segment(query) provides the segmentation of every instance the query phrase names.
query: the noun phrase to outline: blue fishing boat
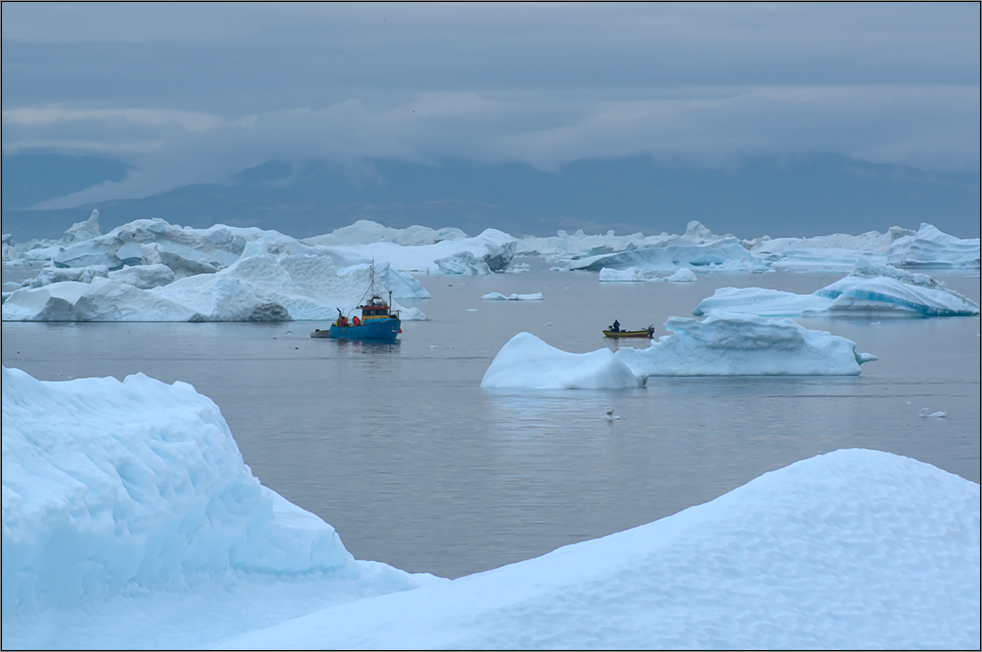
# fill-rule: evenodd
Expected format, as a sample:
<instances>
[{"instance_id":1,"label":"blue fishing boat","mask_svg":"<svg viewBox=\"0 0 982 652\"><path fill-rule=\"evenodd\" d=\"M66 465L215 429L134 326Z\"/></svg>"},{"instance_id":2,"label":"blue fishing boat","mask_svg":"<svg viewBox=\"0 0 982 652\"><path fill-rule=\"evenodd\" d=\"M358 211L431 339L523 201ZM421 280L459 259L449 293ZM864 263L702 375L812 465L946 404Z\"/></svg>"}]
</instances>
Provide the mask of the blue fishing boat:
<instances>
[{"instance_id":1,"label":"blue fishing boat","mask_svg":"<svg viewBox=\"0 0 982 652\"><path fill-rule=\"evenodd\" d=\"M329 338L386 341L394 341L401 332L401 322L398 311L391 311L391 290L388 303L380 295L375 284L373 263L371 269L371 285L366 295L369 299L355 309L361 312L361 317L355 315L349 319L338 307L339 318L326 330L315 329L310 336L316 338Z\"/></svg>"}]
</instances>

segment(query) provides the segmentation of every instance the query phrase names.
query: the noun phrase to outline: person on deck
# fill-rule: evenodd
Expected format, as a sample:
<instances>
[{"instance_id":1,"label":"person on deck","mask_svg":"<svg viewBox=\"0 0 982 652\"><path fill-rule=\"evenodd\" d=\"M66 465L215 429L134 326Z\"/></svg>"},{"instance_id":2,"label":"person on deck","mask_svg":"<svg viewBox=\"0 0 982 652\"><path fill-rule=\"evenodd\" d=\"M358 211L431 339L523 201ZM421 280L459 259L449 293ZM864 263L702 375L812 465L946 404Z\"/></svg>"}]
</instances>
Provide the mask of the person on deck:
<instances>
[{"instance_id":1,"label":"person on deck","mask_svg":"<svg viewBox=\"0 0 982 652\"><path fill-rule=\"evenodd\" d=\"M612 330L614 332L619 332L620 330L620 324L619 322L616 318L613 323Z\"/></svg>"}]
</instances>

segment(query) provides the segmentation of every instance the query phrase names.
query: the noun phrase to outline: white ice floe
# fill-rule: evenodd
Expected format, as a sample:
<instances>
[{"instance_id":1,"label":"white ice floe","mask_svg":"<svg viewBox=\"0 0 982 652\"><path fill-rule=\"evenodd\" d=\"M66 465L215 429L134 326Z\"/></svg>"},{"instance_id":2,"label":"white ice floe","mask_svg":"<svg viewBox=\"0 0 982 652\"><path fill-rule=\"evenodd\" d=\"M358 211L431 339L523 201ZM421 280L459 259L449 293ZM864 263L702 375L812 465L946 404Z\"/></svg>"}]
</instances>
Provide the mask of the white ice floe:
<instances>
[{"instance_id":1,"label":"white ice floe","mask_svg":"<svg viewBox=\"0 0 982 652\"><path fill-rule=\"evenodd\" d=\"M981 311L978 304L925 274L907 272L888 265L873 265L861 258L854 271L847 276L809 295L800 295L788 292L758 288L721 288L716 290L713 296L703 300L692 312L698 316L714 309L721 309L767 316L842 316L913 317L978 315Z\"/></svg>"},{"instance_id":2,"label":"white ice floe","mask_svg":"<svg viewBox=\"0 0 982 652\"><path fill-rule=\"evenodd\" d=\"M671 317L664 324L669 333L643 349L626 348L616 351L616 357L626 363L635 375L642 379L652 376L794 375L859 375L861 364L878 359L872 354L855 352L855 342L826 332L807 329L788 318L765 318L752 315L714 310L703 320Z\"/></svg>"},{"instance_id":3,"label":"white ice floe","mask_svg":"<svg viewBox=\"0 0 982 652\"><path fill-rule=\"evenodd\" d=\"M606 348L584 354L576 354L563 351L551 346L532 334L524 332L516 335L502 347L485 373L480 384L481 388L538 389L615 389L639 387L642 383L632 372L625 363L616 358L610 350Z\"/></svg>"},{"instance_id":4,"label":"white ice floe","mask_svg":"<svg viewBox=\"0 0 982 652\"><path fill-rule=\"evenodd\" d=\"M513 293L509 295L505 295L497 292L493 292L481 296L482 300L497 301L540 301L544 299L542 293L531 293L523 294Z\"/></svg>"},{"instance_id":5,"label":"white ice floe","mask_svg":"<svg viewBox=\"0 0 982 652\"><path fill-rule=\"evenodd\" d=\"M924 418L946 418L947 414L946 411L940 411L930 412L929 408L924 407L919 413L919 417Z\"/></svg>"},{"instance_id":6,"label":"white ice floe","mask_svg":"<svg viewBox=\"0 0 982 652\"><path fill-rule=\"evenodd\" d=\"M978 649L980 640L979 485L916 460L878 451L840 449L765 474L716 499L637 528L564 547L540 557L450 581L351 558L331 526L260 484L244 463L218 406L185 383L164 384L141 375L42 383L19 371L3 368L3 648L229 648L233 649L554 648Z\"/></svg>"}]
</instances>

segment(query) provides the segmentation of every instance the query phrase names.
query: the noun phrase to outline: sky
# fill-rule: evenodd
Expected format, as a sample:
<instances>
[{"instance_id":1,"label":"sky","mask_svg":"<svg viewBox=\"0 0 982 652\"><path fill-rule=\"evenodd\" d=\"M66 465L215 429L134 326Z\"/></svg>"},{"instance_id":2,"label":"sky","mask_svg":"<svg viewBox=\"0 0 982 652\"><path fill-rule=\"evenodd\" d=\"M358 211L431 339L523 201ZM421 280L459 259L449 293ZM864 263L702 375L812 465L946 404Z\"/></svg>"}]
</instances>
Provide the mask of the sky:
<instances>
[{"instance_id":1,"label":"sky","mask_svg":"<svg viewBox=\"0 0 982 652\"><path fill-rule=\"evenodd\" d=\"M373 160L430 166L523 164L536 171L557 173L570 163L638 157L700 170L739 170L749 159L836 155L865 164L899 166L929 175L968 175L974 182L968 205L977 209L980 141L980 12L978 3L669 4L665 3L393 3L2 3L2 143L6 166L14 166L18 154L38 151L93 155L127 162L127 172L35 203L33 209L61 209L111 200L142 198L191 184L224 183L242 170L270 161L330 163L357 184L378 173Z\"/></svg>"}]
</instances>

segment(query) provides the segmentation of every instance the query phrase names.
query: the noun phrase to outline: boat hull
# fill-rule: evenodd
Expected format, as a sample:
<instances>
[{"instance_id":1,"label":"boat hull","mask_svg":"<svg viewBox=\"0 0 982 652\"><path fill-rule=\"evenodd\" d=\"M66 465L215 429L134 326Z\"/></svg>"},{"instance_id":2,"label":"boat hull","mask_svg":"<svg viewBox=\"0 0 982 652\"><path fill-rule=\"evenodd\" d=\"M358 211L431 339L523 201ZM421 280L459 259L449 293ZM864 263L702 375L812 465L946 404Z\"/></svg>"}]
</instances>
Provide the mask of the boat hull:
<instances>
[{"instance_id":1,"label":"boat hull","mask_svg":"<svg viewBox=\"0 0 982 652\"><path fill-rule=\"evenodd\" d=\"M633 331L618 331L604 330L603 332L606 337L611 338L651 338L654 332L647 330Z\"/></svg>"},{"instance_id":2,"label":"boat hull","mask_svg":"<svg viewBox=\"0 0 982 652\"><path fill-rule=\"evenodd\" d=\"M397 319L374 319L356 326L347 326L343 327L332 324L328 331L315 330L310 337L327 337L339 339L349 339L394 341L398 336L400 332L401 321Z\"/></svg>"}]
</instances>

